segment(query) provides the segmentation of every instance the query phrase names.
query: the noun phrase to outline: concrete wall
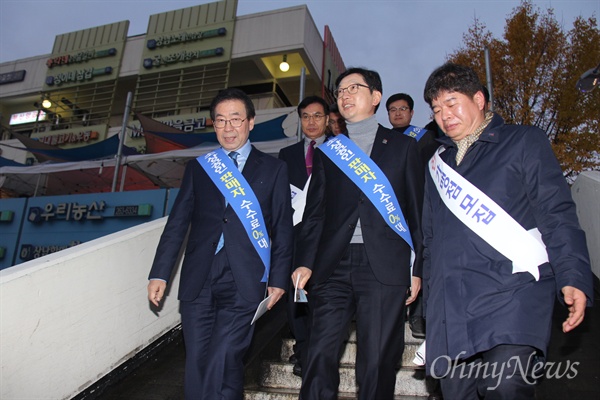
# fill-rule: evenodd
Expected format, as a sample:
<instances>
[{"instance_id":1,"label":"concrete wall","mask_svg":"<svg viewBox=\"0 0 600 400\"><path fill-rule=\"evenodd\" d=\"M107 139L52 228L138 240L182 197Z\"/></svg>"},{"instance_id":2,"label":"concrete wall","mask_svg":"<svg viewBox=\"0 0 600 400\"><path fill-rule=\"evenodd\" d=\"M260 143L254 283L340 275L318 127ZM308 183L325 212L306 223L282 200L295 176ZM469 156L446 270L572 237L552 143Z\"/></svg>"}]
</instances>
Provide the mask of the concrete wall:
<instances>
[{"instance_id":1,"label":"concrete wall","mask_svg":"<svg viewBox=\"0 0 600 400\"><path fill-rule=\"evenodd\" d=\"M0 351L1 357L0 398L4 400L23 399L68 399L79 393L179 323L177 292L179 276L175 276L162 308L158 313L152 310L147 299L147 277L165 221L166 217L0 271Z\"/></svg>"},{"instance_id":2,"label":"concrete wall","mask_svg":"<svg viewBox=\"0 0 600 400\"><path fill-rule=\"evenodd\" d=\"M128 76L133 76L138 75L140 71L140 67L144 46L146 44L145 35L140 35L138 36L128 38L125 44L124 52L121 64L119 75L120 78Z\"/></svg>"},{"instance_id":3,"label":"concrete wall","mask_svg":"<svg viewBox=\"0 0 600 400\"><path fill-rule=\"evenodd\" d=\"M2 85L1 98L7 98L13 96L17 96L25 94L34 94L38 95L35 101L39 100L39 93L45 80L46 74L48 69L46 65L47 58L51 58L49 54L7 62L0 64L0 73L7 73L22 70L26 70L25 79L21 82L14 82L6 85Z\"/></svg>"},{"instance_id":4,"label":"concrete wall","mask_svg":"<svg viewBox=\"0 0 600 400\"><path fill-rule=\"evenodd\" d=\"M580 224L586 234L587 245L590 255L592 270L596 276L600 278L600 171L587 171L580 174L572 187L572 195L577 207L577 212Z\"/></svg>"},{"instance_id":5,"label":"concrete wall","mask_svg":"<svg viewBox=\"0 0 600 400\"><path fill-rule=\"evenodd\" d=\"M320 79L323 56L323 40L306 6L302 5L295 7L237 17L233 43L232 58L242 58L304 49L310 61L307 63L309 68L314 66L314 71Z\"/></svg>"}]
</instances>

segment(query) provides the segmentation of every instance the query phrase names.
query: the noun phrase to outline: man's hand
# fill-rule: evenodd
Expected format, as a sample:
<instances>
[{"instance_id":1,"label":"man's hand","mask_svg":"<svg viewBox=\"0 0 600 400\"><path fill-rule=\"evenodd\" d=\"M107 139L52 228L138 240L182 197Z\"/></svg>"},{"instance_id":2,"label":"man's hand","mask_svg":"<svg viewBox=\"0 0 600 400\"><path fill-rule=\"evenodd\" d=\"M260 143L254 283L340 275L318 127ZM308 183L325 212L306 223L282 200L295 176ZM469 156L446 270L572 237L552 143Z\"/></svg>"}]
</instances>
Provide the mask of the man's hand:
<instances>
[{"instance_id":1,"label":"man's hand","mask_svg":"<svg viewBox=\"0 0 600 400\"><path fill-rule=\"evenodd\" d=\"M292 274L291 278L294 285L296 285L297 280L298 282L298 288L304 289L306 285L312 274L312 270L306 267L302 266L296 269Z\"/></svg>"},{"instance_id":2,"label":"man's hand","mask_svg":"<svg viewBox=\"0 0 600 400\"><path fill-rule=\"evenodd\" d=\"M273 295L267 306L268 310L272 310L271 309L281 298L285 293L285 290L280 288L272 287L268 287L267 291L269 296Z\"/></svg>"},{"instance_id":3,"label":"man's hand","mask_svg":"<svg viewBox=\"0 0 600 400\"><path fill-rule=\"evenodd\" d=\"M156 280L150 280L147 288L148 292L148 298L151 303L158 307L160 302L163 298L165 291L167 285L165 281L154 279Z\"/></svg>"},{"instance_id":4,"label":"man's hand","mask_svg":"<svg viewBox=\"0 0 600 400\"><path fill-rule=\"evenodd\" d=\"M563 295L565 304L566 304L569 312L567 319L562 323L563 332L567 333L575 328L583 321L586 304L586 295L580 290L571 286L564 286L561 291Z\"/></svg>"},{"instance_id":5,"label":"man's hand","mask_svg":"<svg viewBox=\"0 0 600 400\"><path fill-rule=\"evenodd\" d=\"M412 276L411 282L411 286L409 290L410 295L407 299L405 304L408 305L414 302L416 299L421 288L421 278L414 276Z\"/></svg>"}]
</instances>

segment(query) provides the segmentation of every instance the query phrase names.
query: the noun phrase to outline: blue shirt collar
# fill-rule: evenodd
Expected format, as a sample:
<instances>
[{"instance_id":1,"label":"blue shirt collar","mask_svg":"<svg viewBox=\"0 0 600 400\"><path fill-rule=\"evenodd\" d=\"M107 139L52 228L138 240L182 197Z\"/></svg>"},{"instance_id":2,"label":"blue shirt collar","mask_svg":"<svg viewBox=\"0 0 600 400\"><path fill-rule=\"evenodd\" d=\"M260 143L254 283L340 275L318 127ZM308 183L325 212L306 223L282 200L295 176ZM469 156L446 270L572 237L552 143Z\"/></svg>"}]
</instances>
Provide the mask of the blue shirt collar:
<instances>
[{"instance_id":1,"label":"blue shirt collar","mask_svg":"<svg viewBox=\"0 0 600 400\"><path fill-rule=\"evenodd\" d=\"M250 140L247 140L243 146L235 151L240 154L240 156L244 158L245 159L247 159L251 151L252 147ZM228 154L232 151L226 151L227 155Z\"/></svg>"}]
</instances>

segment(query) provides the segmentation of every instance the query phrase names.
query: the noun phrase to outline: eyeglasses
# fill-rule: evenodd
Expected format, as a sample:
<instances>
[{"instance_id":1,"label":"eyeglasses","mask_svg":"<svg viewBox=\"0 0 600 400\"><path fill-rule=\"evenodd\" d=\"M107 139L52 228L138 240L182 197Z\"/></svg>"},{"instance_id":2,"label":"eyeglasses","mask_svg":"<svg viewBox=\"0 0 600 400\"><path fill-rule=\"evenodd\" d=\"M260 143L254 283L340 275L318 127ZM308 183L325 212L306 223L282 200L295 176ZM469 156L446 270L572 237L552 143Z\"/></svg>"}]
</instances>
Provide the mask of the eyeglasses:
<instances>
[{"instance_id":1,"label":"eyeglasses","mask_svg":"<svg viewBox=\"0 0 600 400\"><path fill-rule=\"evenodd\" d=\"M323 114L318 113L312 114L303 113L301 117L303 121L307 122L311 120L312 119L317 122L319 122L326 116Z\"/></svg>"},{"instance_id":2,"label":"eyeglasses","mask_svg":"<svg viewBox=\"0 0 600 400\"><path fill-rule=\"evenodd\" d=\"M397 108L395 107L393 107L388 110L389 113L397 113L395 112L400 111L404 112L409 110L410 108L406 106L402 106Z\"/></svg>"},{"instance_id":3,"label":"eyeglasses","mask_svg":"<svg viewBox=\"0 0 600 400\"><path fill-rule=\"evenodd\" d=\"M330 118L329 123L329 125L333 126L334 125L340 125L344 123L344 120L335 120Z\"/></svg>"},{"instance_id":4,"label":"eyeglasses","mask_svg":"<svg viewBox=\"0 0 600 400\"><path fill-rule=\"evenodd\" d=\"M359 91L359 87L371 88L368 86L363 84L355 83L357 84L352 84L345 88L339 88L333 93L335 94L337 98L341 98L343 96L344 92L345 91L346 91L350 94L355 94Z\"/></svg>"},{"instance_id":5,"label":"eyeglasses","mask_svg":"<svg viewBox=\"0 0 600 400\"><path fill-rule=\"evenodd\" d=\"M220 129L225 128L226 124L229 122L232 128L237 128L241 127L243 123L247 118L242 119L240 118L233 118L228 120L220 118L213 120L213 126Z\"/></svg>"}]
</instances>

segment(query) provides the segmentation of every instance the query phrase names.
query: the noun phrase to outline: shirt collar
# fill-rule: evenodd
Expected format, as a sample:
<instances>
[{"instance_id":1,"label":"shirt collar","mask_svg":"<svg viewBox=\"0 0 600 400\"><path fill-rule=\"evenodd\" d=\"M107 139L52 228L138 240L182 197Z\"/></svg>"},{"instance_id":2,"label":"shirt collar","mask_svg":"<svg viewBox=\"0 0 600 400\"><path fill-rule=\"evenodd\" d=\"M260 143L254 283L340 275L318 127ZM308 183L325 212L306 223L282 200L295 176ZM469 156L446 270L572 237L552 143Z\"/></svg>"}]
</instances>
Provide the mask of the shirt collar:
<instances>
[{"instance_id":1,"label":"shirt collar","mask_svg":"<svg viewBox=\"0 0 600 400\"><path fill-rule=\"evenodd\" d=\"M235 151L240 154L239 155L245 159L247 159L251 151L252 147L250 140L247 140L244 145L240 148L236 150ZM228 154L232 151L227 151L227 155Z\"/></svg>"},{"instance_id":2,"label":"shirt collar","mask_svg":"<svg viewBox=\"0 0 600 400\"><path fill-rule=\"evenodd\" d=\"M311 141L312 140L314 140L316 144L316 146L318 146L324 142L326 138L326 135L322 135L321 137L314 139L311 139L307 137L304 135L304 139L305 145L309 145Z\"/></svg>"},{"instance_id":3,"label":"shirt collar","mask_svg":"<svg viewBox=\"0 0 600 400\"><path fill-rule=\"evenodd\" d=\"M499 136L497 132L498 128L504 125L504 121L502 117L498 114L494 113L491 121L490 122L481 133L478 139L478 141L488 142L495 143L499 142ZM456 147L455 142L445 135L441 137L435 139L447 147Z\"/></svg>"}]
</instances>

